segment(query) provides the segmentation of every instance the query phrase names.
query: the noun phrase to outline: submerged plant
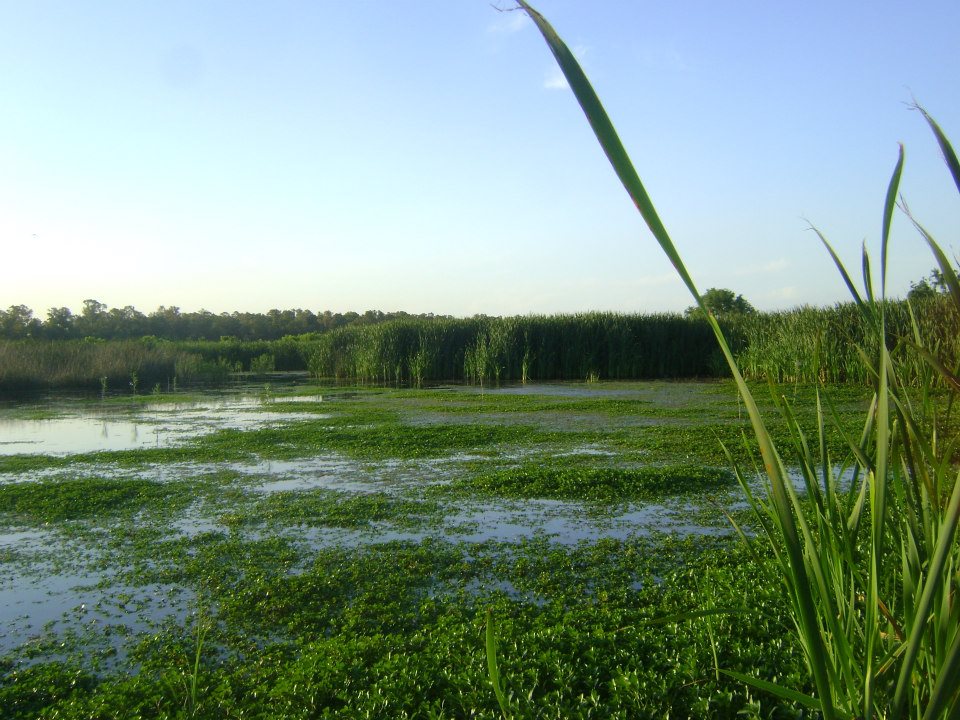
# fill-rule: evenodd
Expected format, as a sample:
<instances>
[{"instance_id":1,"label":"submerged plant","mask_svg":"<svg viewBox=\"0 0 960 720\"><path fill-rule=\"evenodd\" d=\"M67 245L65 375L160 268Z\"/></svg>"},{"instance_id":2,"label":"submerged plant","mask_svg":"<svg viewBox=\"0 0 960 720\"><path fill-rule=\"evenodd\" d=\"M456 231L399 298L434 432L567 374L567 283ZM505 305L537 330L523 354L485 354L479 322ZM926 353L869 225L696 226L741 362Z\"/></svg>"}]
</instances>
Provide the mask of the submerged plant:
<instances>
[{"instance_id":1,"label":"submerged plant","mask_svg":"<svg viewBox=\"0 0 960 720\"><path fill-rule=\"evenodd\" d=\"M956 393L960 383L917 329L909 343L931 369L919 397L905 389L903 364L895 360L887 345L886 286L888 241L903 165L902 147L886 196L882 226L879 294L875 294L868 255L863 255L864 294L859 293L827 240L817 231L843 278L869 331L857 352L875 391L860 437L848 438L849 454L841 463L826 450L831 412L828 400L816 397L817 439L807 438L785 399L779 407L792 432L792 448L777 448L721 328L689 274L602 105L572 53L544 17L523 0L518 0L544 37L622 184L709 323L743 399L759 448L767 482L767 497L755 497L741 474L740 478L775 560L815 690L813 695L737 673L727 673L753 686L819 712L825 718L960 718L960 578L960 546L955 540L960 511L960 476L954 463L958 438L942 437L931 391L936 374ZM927 231L914 223L930 246L951 293L954 309L960 313L960 283L948 259ZM929 115L920 109L936 137L959 190L960 164L947 138ZM784 459L788 453L797 459L807 496L804 501L795 489Z\"/></svg>"}]
</instances>

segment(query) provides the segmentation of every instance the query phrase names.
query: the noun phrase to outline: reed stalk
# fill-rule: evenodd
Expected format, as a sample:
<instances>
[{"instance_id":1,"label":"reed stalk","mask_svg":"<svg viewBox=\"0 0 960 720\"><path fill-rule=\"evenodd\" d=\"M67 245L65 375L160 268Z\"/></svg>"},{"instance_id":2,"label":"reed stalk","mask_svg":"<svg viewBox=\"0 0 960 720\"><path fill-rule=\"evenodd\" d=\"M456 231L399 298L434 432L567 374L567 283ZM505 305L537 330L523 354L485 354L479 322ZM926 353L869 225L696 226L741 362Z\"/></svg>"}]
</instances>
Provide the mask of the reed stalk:
<instances>
[{"instance_id":1,"label":"reed stalk","mask_svg":"<svg viewBox=\"0 0 960 720\"><path fill-rule=\"evenodd\" d=\"M804 651L814 691L813 695L737 673L727 673L760 689L816 710L825 718L954 718L960 716L960 580L960 548L955 537L960 514L960 477L955 464L958 439L938 436L937 405L931 392L934 374L928 375L919 398L906 387L907 363L888 348L887 259L890 232L904 161L902 146L884 201L880 254L879 294L875 292L869 257L863 252L863 294L859 292L828 241L818 232L850 291L866 332L852 344L875 393L859 438L850 438L848 456L835 459L827 449L826 434L841 431L831 425L827 398L816 397L817 438L806 436L785 397L779 407L792 433L792 447L777 447L719 323L706 307L602 105L572 53L544 17L523 0L517 0L539 30L558 63L610 163L649 228L706 317L744 402L759 448L766 479L766 495L755 495L738 469L740 480L777 567L788 599L796 638ZM917 330L911 345L952 391L960 382L936 356L937 346ZM920 228L950 288L952 310L960 313L960 282L935 240ZM960 163L941 128L923 111L960 190ZM785 457L793 460L801 470L804 496L793 485ZM838 350L820 344L813 357L827 357Z\"/></svg>"}]
</instances>

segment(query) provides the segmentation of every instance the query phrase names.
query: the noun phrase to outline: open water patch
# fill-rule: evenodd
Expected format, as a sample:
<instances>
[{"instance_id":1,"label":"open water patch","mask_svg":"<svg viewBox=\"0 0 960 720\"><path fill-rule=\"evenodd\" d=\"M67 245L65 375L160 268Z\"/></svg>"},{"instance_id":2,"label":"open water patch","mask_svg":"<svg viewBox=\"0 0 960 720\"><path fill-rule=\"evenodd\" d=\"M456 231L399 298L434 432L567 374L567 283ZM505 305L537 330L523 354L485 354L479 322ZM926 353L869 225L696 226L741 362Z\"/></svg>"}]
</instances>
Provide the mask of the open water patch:
<instances>
[{"instance_id":1,"label":"open water patch","mask_svg":"<svg viewBox=\"0 0 960 720\"><path fill-rule=\"evenodd\" d=\"M0 455L26 454L65 455L83 453L130 450L178 445L203 435L224 429L249 430L297 421L330 418L328 414L269 411L269 402L260 397L238 396L187 402L161 402L130 406L108 402L78 406L74 403L54 405L44 417L24 417L22 411L8 410L0 412Z\"/></svg>"}]
</instances>

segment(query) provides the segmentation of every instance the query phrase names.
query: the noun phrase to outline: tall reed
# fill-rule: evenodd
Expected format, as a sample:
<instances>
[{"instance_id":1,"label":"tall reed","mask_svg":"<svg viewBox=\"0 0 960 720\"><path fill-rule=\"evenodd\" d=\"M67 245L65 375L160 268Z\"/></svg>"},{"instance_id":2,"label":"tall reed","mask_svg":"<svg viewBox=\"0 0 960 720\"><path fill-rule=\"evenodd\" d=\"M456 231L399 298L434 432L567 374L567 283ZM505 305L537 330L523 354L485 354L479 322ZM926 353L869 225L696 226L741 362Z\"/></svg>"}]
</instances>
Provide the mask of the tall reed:
<instances>
[{"instance_id":1,"label":"tall reed","mask_svg":"<svg viewBox=\"0 0 960 720\"><path fill-rule=\"evenodd\" d=\"M144 383L164 382L173 378L188 379L201 368L199 359L170 345L155 345L138 341L0 341L0 389L8 392L55 387L85 387L93 389L107 387L127 387L134 373Z\"/></svg>"},{"instance_id":2,"label":"tall reed","mask_svg":"<svg viewBox=\"0 0 960 720\"><path fill-rule=\"evenodd\" d=\"M310 371L317 376L353 381L421 385L427 382L462 381L478 384L555 380L729 377L729 369L716 344L710 324L700 316L686 317L674 314L645 315L594 312L571 315L389 321L377 325L350 326L299 342ZM745 378L781 382L868 382L870 376L854 346L868 338L869 326L853 302L826 308L802 307L787 311L726 317L719 322ZM945 358L960 359L960 316L942 296L910 307L906 301L887 302L887 342L905 362L910 356L903 341L912 338L915 324ZM922 377L915 365L903 367L903 381L916 385Z\"/></svg>"},{"instance_id":3,"label":"tall reed","mask_svg":"<svg viewBox=\"0 0 960 720\"><path fill-rule=\"evenodd\" d=\"M804 651L815 692L811 696L790 688L735 673L728 674L820 713L825 718L960 718L960 547L956 536L960 513L960 475L954 462L959 438L938 435L938 406L929 391L936 373L954 393L960 392L960 377L935 354L941 349L917 329L909 344L929 368L920 396L907 390L902 374L905 364L888 348L887 265L888 244L904 160L902 146L883 205L879 283L876 291L867 253L863 258L863 292L858 290L825 237L819 235L846 283L868 331L857 350L875 392L859 438L849 438L849 452L845 458L834 458L827 449L826 434L842 430L829 426L830 411L817 395L818 437L808 438L795 420L791 406L781 397L781 411L793 434L791 446L777 448L720 326L706 307L604 109L575 58L545 18L523 0L517 0L542 33L618 177L653 234L706 317L737 384L758 443L767 482L765 497L755 496L744 476L740 476L788 600L797 639ZM960 313L960 283L943 251L917 222L948 284L953 308ZM939 126L921 109L937 140L955 182L960 191L960 162ZM787 468L788 458L799 465L807 498L799 496Z\"/></svg>"},{"instance_id":4,"label":"tall reed","mask_svg":"<svg viewBox=\"0 0 960 720\"><path fill-rule=\"evenodd\" d=\"M555 380L583 380L590 376L606 379L713 377L721 367L708 324L701 320L674 315L632 315L613 313L587 313L572 315L394 321L377 325L345 327L317 337L307 346L309 370L317 376L371 382L420 384L430 381L465 381L477 384Z\"/></svg>"}]
</instances>

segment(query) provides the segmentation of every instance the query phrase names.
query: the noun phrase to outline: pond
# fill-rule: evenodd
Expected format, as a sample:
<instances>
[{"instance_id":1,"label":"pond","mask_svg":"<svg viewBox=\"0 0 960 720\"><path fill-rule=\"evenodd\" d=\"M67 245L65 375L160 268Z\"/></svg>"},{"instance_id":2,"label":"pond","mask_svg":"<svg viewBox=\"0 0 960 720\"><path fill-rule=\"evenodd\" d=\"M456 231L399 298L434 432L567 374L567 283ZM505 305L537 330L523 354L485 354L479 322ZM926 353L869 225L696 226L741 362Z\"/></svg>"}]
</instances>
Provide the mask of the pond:
<instances>
[{"instance_id":1,"label":"pond","mask_svg":"<svg viewBox=\"0 0 960 720\"><path fill-rule=\"evenodd\" d=\"M511 554L544 542L567 553L602 542L631 543L658 537L721 537L732 533L722 511L743 512L733 479L716 470L691 492L688 480L704 468L726 465L711 433L735 424L737 408L729 388L713 383L535 384L497 389L447 387L424 390L302 387L133 398L86 399L52 397L0 408L0 620L6 628L0 647L20 664L73 656L108 667L126 662L130 649L158 632L187 623L202 597L209 613L227 612L212 590L283 566L286 577L310 572L311 564L328 549L445 547L473 565L489 552ZM512 588L513 579L464 577L450 582L469 597L478 587ZM691 420L706 410L715 416L708 425ZM671 490L671 472L688 485ZM532 485L517 485L516 478L530 476ZM541 488L528 497L524 487Z\"/></svg>"}]
</instances>

